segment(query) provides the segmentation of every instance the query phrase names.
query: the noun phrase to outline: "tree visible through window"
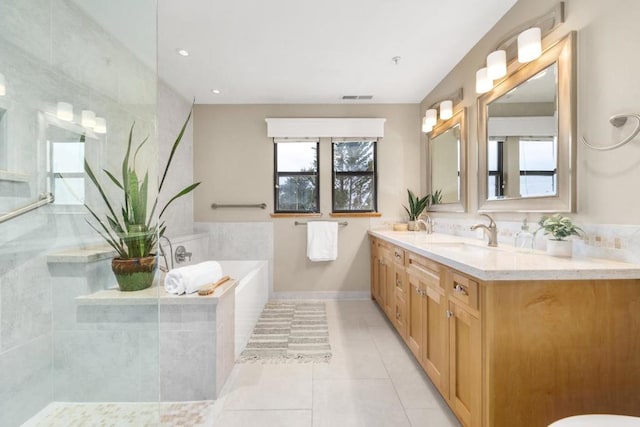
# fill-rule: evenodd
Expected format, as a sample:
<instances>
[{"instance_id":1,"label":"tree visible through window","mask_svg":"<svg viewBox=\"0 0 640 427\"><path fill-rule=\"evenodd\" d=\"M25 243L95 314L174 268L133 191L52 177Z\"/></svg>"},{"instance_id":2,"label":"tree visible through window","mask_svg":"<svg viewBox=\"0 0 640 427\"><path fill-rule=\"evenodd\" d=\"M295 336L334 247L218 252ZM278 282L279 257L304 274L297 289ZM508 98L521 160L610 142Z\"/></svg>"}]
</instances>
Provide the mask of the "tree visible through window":
<instances>
[{"instance_id":1,"label":"tree visible through window","mask_svg":"<svg viewBox=\"0 0 640 427\"><path fill-rule=\"evenodd\" d=\"M275 142L275 213L319 212L318 169L318 141L314 142Z\"/></svg>"},{"instance_id":2,"label":"tree visible through window","mask_svg":"<svg viewBox=\"0 0 640 427\"><path fill-rule=\"evenodd\" d=\"M338 142L334 140L332 147L333 169L333 212L375 212L377 208L376 183L376 140L342 141Z\"/></svg>"}]
</instances>

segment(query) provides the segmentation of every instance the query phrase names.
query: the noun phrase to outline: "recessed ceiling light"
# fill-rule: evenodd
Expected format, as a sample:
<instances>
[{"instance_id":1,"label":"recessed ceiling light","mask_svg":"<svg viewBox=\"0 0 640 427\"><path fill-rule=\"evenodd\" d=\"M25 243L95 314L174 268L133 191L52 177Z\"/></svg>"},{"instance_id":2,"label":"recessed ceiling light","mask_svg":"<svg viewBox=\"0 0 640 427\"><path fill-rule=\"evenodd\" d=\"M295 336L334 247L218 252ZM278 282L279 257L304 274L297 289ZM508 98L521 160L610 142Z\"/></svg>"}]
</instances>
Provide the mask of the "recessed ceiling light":
<instances>
[{"instance_id":1,"label":"recessed ceiling light","mask_svg":"<svg viewBox=\"0 0 640 427\"><path fill-rule=\"evenodd\" d=\"M210 91L214 94L220 94L221 92L221 91L217 89L213 89Z\"/></svg>"},{"instance_id":2,"label":"recessed ceiling light","mask_svg":"<svg viewBox=\"0 0 640 427\"><path fill-rule=\"evenodd\" d=\"M179 48L175 51L180 55L184 57L190 56L188 51L184 49Z\"/></svg>"}]
</instances>

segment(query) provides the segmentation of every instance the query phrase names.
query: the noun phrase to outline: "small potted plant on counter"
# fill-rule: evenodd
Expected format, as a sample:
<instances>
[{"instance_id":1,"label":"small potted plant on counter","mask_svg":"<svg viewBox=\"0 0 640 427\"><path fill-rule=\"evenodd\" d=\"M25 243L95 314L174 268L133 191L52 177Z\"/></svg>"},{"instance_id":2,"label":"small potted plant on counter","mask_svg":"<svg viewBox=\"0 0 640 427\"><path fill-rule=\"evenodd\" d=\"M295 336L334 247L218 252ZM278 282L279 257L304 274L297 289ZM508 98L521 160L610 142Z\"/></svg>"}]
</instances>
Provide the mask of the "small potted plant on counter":
<instances>
[{"instance_id":1,"label":"small potted plant on counter","mask_svg":"<svg viewBox=\"0 0 640 427\"><path fill-rule=\"evenodd\" d=\"M85 172L98 191L107 208L106 221L102 219L95 209L84 204L98 225L89 224L117 253L117 257L112 260L112 268L121 291L136 291L151 287L157 263L155 253L157 239L164 234L166 227L162 218L163 214L172 202L194 190L200 183L191 184L172 197L159 212L158 218L154 218L158 202L158 195L148 211L148 199L149 177L146 171L143 177L135 171L136 158L148 138L143 139L132 154L132 142L135 122L131 127L128 139L126 152L122 162L122 175L121 180L109 171L103 170L111 182L120 190L118 200L112 200L108 197L89 164L85 160ZM181 141L191 116L191 111L173 145L159 183L158 194L161 191L174 155Z\"/></svg>"},{"instance_id":2,"label":"small potted plant on counter","mask_svg":"<svg viewBox=\"0 0 640 427\"><path fill-rule=\"evenodd\" d=\"M414 231L418 230L418 226L417 221L419 217L422 213L430 204L432 197L430 194L427 195L422 198L417 197L412 191L408 189L408 197L409 207L403 206L407 213L409 217L408 228L409 231Z\"/></svg>"},{"instance_id":3,"label":"small potted plant on counter","mask_svg":"<svg viewBox=\"0 0 640 427\"><path fill-rule=\"evenodd\" d=\"M569 217L559 214L555 214L550 216L543 216L538 223L541 228L536 231L544 230L545 235L549 234L553 237L547 241L547 253L553 256L572 257L572 241L565 239L571 236L579 236L585 231L573 224Z\"/></svg>"}]
</instances>

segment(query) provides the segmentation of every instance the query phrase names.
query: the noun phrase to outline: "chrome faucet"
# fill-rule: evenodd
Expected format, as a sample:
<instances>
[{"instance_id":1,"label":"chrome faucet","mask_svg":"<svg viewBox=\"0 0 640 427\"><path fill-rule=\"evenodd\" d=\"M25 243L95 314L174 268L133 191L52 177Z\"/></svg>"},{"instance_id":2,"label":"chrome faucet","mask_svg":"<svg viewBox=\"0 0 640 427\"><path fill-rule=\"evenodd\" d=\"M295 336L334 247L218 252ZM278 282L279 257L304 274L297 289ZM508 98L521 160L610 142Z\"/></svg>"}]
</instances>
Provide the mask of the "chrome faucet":
<instances>
[{"instance_id":1,"label":"chrome faucet","mask_svg":"<svg viewBox=\"0 0 640 427\"><path fill-rule=\"evenodd\" d=\"M422 219L419 219L415 222L417 222L416 226L416 230L419 230L419 224L424 224L426 233L428 234L432 234L433 232L433 227L434 223L431 217L427 214L425 214L426 218L426 221Z\"/></svg>"},{"instance_id":2,"label":"chrome faucet","mask_svg":"<svg viewBox=\"0 0 640 427\"><path fill-rule=\"evenodd\" d=\"M164 266L159 267L161 271L167 272L170 268L173 269L173 260L172 253L173 255L173 250L171 242L169 238L163 235L159 239L158 246L160 251L160 255L164 258ZM162 240L166 240L169 246L169 257L168 257L171 261L171 267L169 267L169 264L167 260L167 255L165 251L165 250L160 242Z\"/></svg>"},{"instance_id":3,"label":"chrome faucet","mask_svg":"<svg viewBox=\"0 0 640 427\"><path fill-rule=\"evenodd\" d=\"M487 217L490 221L489 225L487 226L483 224L476 224L471 226L471 230L475 230L479 228L483 229L485 233L488 237L488 246L493 247L498 247L497 236L497 226L495 222L492 217L486 214L480 214L483 216Z\"/></svg>"}]
</instances>

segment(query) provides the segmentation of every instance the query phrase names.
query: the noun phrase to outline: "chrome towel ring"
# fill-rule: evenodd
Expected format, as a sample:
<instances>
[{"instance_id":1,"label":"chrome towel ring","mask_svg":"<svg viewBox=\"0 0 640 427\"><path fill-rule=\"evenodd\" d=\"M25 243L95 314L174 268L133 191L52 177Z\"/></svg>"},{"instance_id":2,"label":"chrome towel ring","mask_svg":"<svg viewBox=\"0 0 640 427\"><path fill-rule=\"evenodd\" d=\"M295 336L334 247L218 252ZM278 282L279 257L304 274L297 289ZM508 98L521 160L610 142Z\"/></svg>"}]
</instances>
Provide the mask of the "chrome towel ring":
<instances>
[{"instance_id":1,"label":"chrome towel ring","mask_svg":"<svg viewBox=\"0 0 640 427\"><path fill-rule=\"evenodd\" d=\"M615 144L608 146L595 146L591 144L583 137L581 137L582 142L589 148L594 150L601 151L607 151L615 149L620 147L626 144L635 138L640 132L640 115L636 114L619 114L611 117L609 121L615 127L620 127L624 125L629 118L635 119L637 123L635 128L629 136L623 140Z\"/></svg>"}]
</instances>

